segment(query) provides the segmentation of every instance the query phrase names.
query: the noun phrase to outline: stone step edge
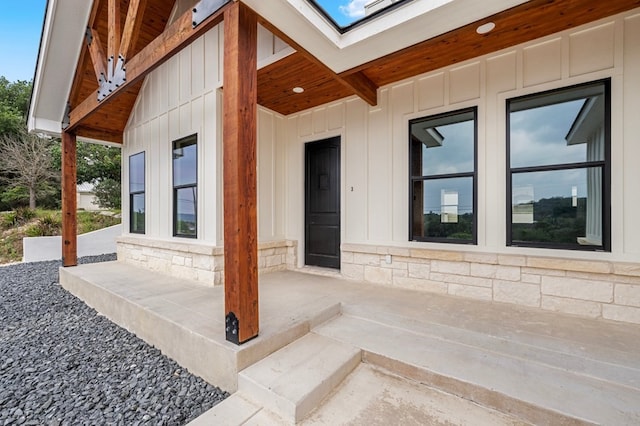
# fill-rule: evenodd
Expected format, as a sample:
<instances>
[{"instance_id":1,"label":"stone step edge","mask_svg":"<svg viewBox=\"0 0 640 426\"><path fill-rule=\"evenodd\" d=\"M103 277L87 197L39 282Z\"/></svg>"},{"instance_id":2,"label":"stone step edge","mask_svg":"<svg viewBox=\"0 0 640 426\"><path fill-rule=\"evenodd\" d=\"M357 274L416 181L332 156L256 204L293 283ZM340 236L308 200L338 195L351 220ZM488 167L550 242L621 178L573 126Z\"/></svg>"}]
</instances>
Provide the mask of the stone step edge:
<instances>
[{"instance_id":1,"label":"stone step edge","mask_svg":"<svg viewBox=\"0 0 640 426\"><path fill-rule=\"evenodd\" d=\"M342 314L342 304L338 302L330 305L322 309L305 319L292 324L288 328L284 329L264 340L255 340L239 348L237 356L237 368L239 372L245 369L285 347L295 342L305 336L315 328L339 316Z\"/></svg>"},{"instance_id":2,"label":"stone step edge","mask_svg":"<svg viewBox=\"0 0 640 426\"><path fill-rule=\"evenodd\" d=\"M594 423L524 401L494 390L435 372L426 368L366 350L362 350L362 361L384 369L399 376L465 399L470 400L480 405L515 417L532 424L553 424L566 426L581 425L595 425Z\"/></svg>"},{"instance_id":3,"label":"stone step edge","mask_svg":"<svg viewBox=\"0 0 640 426\"><path fill-rule=\"evenodd\" d=\"M222 426L240 426L245 424L259 412L264 409L249 397L238 391L205 412L195 419L188 423L189 426L209 426L213 425Z\"/></svg>"},{"instance_id":4,"label":"stone step edge","mask_svg":"<svg viewBox=\"0 0 640 426\"><path fill-rule=\"evenodd\" d=\"M362 361L362 350L331 338L313 333L310 333L287 346L288 351L296 350L295 345L303 345L305 337L312 336L325 340L329 340L345 348L343 358L324 375L321 380L317 380L296 400L292 400L253 379L246 370L239 373L238 377L239 391L254 403L262 406L267 410L275 414L286 422L295 424L303 419L321 404L346 377L350 375L353 371ZM271 357L280 355L277 351Z\"/></svg>"}]
</instances>

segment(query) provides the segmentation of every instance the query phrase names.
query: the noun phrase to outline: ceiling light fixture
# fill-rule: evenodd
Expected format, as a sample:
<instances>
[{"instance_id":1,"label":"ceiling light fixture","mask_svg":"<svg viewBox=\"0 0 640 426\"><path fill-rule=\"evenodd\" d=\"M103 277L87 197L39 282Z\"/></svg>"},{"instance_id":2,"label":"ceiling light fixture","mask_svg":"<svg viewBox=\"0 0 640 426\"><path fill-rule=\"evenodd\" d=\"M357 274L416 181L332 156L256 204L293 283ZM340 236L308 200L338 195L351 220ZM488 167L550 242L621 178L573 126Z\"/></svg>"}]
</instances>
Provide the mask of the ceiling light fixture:
<instances>
[{"instance_id":1,"label":"ceiling light fixture","mask_svg":"<svg viewBox=\"0 0 640 426\"><path fill-rule=\"evenodd\" d=\"M293 92L299 94L304 92L304 88L297 86L292 89Z\"/></svg>"},{"instance_id":2,"label":"ceiling light fixture","mask_svg":"<svg viewBox=\"0 0 640 426\"><path fill-rule=\"evenodd\" d=\"M486 34L493 30L495 27L495 23L491 22L487 22L489 23L486 23L477 27L476 32L481 35Z\"/></svg>"}]
</instances>

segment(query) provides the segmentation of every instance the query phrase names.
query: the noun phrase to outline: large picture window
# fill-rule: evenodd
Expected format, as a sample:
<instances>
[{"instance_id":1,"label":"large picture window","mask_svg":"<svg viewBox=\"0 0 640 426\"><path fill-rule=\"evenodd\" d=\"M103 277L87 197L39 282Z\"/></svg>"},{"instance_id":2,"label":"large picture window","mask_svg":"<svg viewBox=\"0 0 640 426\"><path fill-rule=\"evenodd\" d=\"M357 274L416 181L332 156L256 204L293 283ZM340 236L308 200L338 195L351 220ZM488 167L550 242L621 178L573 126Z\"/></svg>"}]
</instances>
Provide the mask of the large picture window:
<instances>
[{"instance_id":1,"label":"large picture window","mask_svg":"<svg viewBox=\"0 0 640 426\"><path fill-rule=\"evenodd\" d=\"M410 240L476 244L476 137L477 133L476 118L476 107L455 112L411 120L409 124L410 144L410 236Z\"/></svg>"},{"instance_id":2,"label":"large picture window","mask_svg":"<svg viewBox=\"0 0 640 426\"><path fill-rule=\"evenodd\" d=\"M507 104L507 151L508 155L507 174L507 202L508 210L507 245L518 246L597 250L610 250L609 231L610 226L609 209L610 103L610 81L606 80L509 100Z\"/></svg>"},{"instance_id":3,"label":"large picture window","mask_svg":"<svg viewBox=\"0 0 640 426\"><path fill-rule=\"evenodd\" d=\"M130 223L130 232L144 234L145 232L145 153L141 152L129 157L129 201Z\"/></svg>"},{"instance_id":4,"label":"large picture window","mask_svg":"<svg viewBox=\"0 0 640 426\"><path fill-rule=\"evenodd\" d=\"M173 150L172 154L173 168L173 235L182 237L197 238L197 136L193 135L173 142Z\"/></svg>"}]
</instances>

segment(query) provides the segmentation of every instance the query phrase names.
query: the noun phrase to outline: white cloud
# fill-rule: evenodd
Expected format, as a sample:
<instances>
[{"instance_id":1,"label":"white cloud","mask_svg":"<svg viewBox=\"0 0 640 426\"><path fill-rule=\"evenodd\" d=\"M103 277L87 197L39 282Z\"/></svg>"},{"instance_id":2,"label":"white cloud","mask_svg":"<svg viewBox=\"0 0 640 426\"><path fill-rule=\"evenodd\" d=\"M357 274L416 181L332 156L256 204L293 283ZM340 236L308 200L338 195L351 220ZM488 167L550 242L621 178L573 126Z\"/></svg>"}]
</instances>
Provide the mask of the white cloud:
<instances>
[{"instance_id":1,"label":"white cloud","mask_svg":"<svg viewBox=\"0 0 640 426\"><path fill-rule=\"evenodd\" d=\"M339 7L341 12L347 16L351 18L360 18L365 16L365 5L369 0L350 0L347 5L342 5Z\"/></svg>"}]
</instances>

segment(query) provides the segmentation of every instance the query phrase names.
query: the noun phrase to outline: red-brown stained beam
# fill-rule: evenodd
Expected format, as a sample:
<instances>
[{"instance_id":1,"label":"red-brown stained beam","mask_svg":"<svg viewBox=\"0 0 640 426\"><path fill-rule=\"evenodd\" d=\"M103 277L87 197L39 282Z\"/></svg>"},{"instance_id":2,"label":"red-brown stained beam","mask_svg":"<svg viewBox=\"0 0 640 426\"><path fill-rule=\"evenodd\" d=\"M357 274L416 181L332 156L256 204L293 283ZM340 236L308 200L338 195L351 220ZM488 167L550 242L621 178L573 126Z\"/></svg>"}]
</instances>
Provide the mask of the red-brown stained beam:
<instances>
[{"instance_id":1,"label":"red-brown stained beam","mask_svg":"<svg viewBox=\"0 0 640 426\"><path fill-rule=\"evenodd\" d=\"M77 265L77 214L76 183L76 135L73 133L63 132L62 135L62 237L62 262L65 267Z\"/></svg>"},{"instance_id":2,"label":"red-brown stained beam","mask_svg":"<svg viewBox=\"0 0 640 426\"><path fill-rule=\"evenodd\" d=\"M189 44L222 21L224 11L234 3L230 2L217 11L195 28L192 25L192 11L188 10L160 35L126 63L126 82L122 84L100 103L97 99L97 91L91 94L75 108L70 112L70 124L67 130L72 130L103 106L112 102L133 85L142 80L145 76L172 57Z\"/></svg>"},{"instance_id":3,"label":"red-brown stained beam","mask_svg":"<svg viewBox=\"0 0 640 426\"><path fill-rule=\"evenodd\" d=\"M82 85L81 83L83 75L82 70L82 66L84 62L85 56L88 49L82 48L79 57L77 65L75 69L75 74L70 93L69 97L69 101L74 102ZM94 0L93 6L91 11L87 28L92 30L102 0Z\"/></svg>"},{"instance_id":4,"label":"red-brown stained beam","mask_svg":"<svg viewBox=\"0 0 640 426\"><path fill-rule=\"evenodd\" d=\"M257 15L242 3L236 1L225 11L224 18L223 136L224 188L224 237L225 313L228 328L237 329L237 337L227 332L227 339L237 344L243 343L257 336L259 328L258 291L257 215L256 139L257 135ZM229 322L233 315L238 320L237 327Z\"/></svg>"},{"instance_id":5,"label":"red-brown stained beam","mask_svg":"<svg viewBox=\"0 0 640 426\"><path fill-rule=\"evenodd\" d=\"M108 0L108 50L107 54L113 59L111 66L113 67L117 60L117 58L120 48L120 43L122 36L121 31L120 0Z\"/></svg>"},{"instance_id":6,"label":"red-brown stained beam","mask_svg":"<svg viewBox=\"0 0 640 426\"><path fill-rule=\"evenodd\" d=\"M130 51L134 46L141 27L147 0L131 0L129 4L126 20L124 26L121 43L120 44L120 53L124 58L128 58Z\"/></svg>"},{"instance_id":7,"label":"red-brown stained beam","mask_svg":"<svg viewBox=\"0 0 640 426\"><path fill-rule=\"evenodd\" d=\"M106 56L102 47L101 41L97 30L91 29L92 40L88 47L93 65L97 81L100 82L100 79L107 79L107 71Z\"/></svg>"},{"instance_id":8,"label":"red-brown stained beam","mask_svg":"<svg viewBox=\"0 0 640 426\"><path fill-rule=\"evenodd\" d=\"M346 82L347 87L351 88L356 94L371 106L376 106L377 102L377 87L362 71L344 76L338 76L338 80L341 80L343 84Z\"/></svg>"},{"instance_id":9,"label":"red-brown stained beam","mask_svg":"<svg viewBox=\"0 0 640 426\"><path fill-rule=\"evenodd\" d=\"M377 90L378 86L363 73L353 73L345 77L341 74L337 74L325 64L280 30L264 18L260 17L260 24L272 33L292 47L298 52L303 55L310 61L316 64L336 81L348 89L372 106L377 106Z\"/></svg>"}]
</instances>

